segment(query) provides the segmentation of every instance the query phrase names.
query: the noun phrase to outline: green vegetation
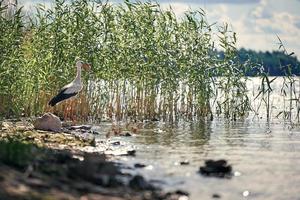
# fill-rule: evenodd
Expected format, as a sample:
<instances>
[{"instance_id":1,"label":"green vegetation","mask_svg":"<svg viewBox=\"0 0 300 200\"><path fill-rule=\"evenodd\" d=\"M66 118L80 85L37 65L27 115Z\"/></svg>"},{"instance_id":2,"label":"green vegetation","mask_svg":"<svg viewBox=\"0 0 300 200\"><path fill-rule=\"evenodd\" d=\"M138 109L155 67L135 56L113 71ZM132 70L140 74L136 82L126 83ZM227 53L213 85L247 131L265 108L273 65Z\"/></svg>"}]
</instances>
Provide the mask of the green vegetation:
<instances>
[{"instance_id":1,"label":"green vegetation","mask_svg":"<svg viewBox=\"0 0 300 200\"><path fill-rule=\"evenodd\" d=\"M286 70L286 66L290 66L291 72L291 74L296 75L300 75L300 63L297 58L293 56L293 52L292 54L287 54L283 51L279 51L268 52L270 51L262 52L258 52L251 50L247 50L243 48L238 51L239 57L240 62L245 63L243 62L247 62L250 60L254 63L261 63L263 68L263 71L268 73L269 76L285 76L287 75ZM253 70L246 73L248 74L245 75L255 76L257 73L257 71ZM222 52L220 54L222 57Z\"/></svg>"},{"instance_id":2,"label":"green vegetation","mask_svg":"<svg viewBox=\"0 0 300 200\"><path fill-rule=\"evenodd\" d=\"M162 118L171 120L179 116L185 116L191 119L195 117L205 117L212 114L210 100L215 94L216 88L223 87L224 97L222 102L218 102L220 112L224 112L228 118L245 113L244 107L240 109L240 104L244 104L245 92L244 83L241 79L245 66L233 61L237 57L235 45L236 40L235 33L230 32L225 25L219 28L219 33L214 33L210 24L205 19L203 10L187 12L182 20L178 20L172 10L162 11L159 5L150 3L132 3L125 1L125 5L117 5L89 3L85 1L74 1L68 4L61 0L57 0L53 8L48 10L38 6L36 13L26 25L20 10L10 19L1 17L1 28L4 32L1 36L1 60L0 67L1 115L7 116L22 115L28 116L42 113L46 108L47 102L54 93L74 76L74 61L77 56L92 63L94 73L89 78L89 84L82 94L80 107L76 108L77 115L97 119L107 116L111 118L122 119L126 117L143 119L148 118ZM218 34L225 55L224 59L219 59L213 52L215 47L212 34ZM216 83L215 75L224 75L224 79ZM56 109L56 112L66 109L67 103ZM2 13L6 9L1 7Z\"/></svg>"},{"instance_id":3,"label":"green vegetation","mask_svg":"<svg viewBox=\"0 0 300 200\"><path fill-rule=\"evenodd\" d=\"M38 115L51 109L47 106L48 100L65 84L71 80L75 74L74 61L77 56L91 63L93 68L93 73L84 75L86 85L75 104L72 115L80 116L80 120L99 120L103 118L110 118L115 120L138 119L154 119L175 120L181 117L189 119L202 118L213 118L214 113L230 119L235 119L245 116L251 108L246 89L246 74L254 71L252 59L241 59L241 53L236 48L236 34L230 30L226 24L220 27L215 32L214 24L210 24L206 21L204 10L187 11L182 19L178 19L172 10L163 11L158 4L152 3L130 2L125 0L124 4L94 3L78 0L67 3L63 0L56 0L52 8L48 10L42 6L38 6L34 15L29 18L24 16L20 8L12 17L4 17L5 7L1 4L0 9L1 14L0 23L0 113L1 117L24 116ZM62 114L71 109L69 103L63 103L51 111L65 118L71 117ZM216 53L216 42L222 50L222 56ZM213 35L218 35L218 41L213 40ZM216 107L216 113L211 110Z\"/></svg>"},{"instance_id":4,"label":"green vegetation","mask_svg":"<svg viewBox=\"0 0 300 200\"><path fill-rule=\"evenodd\" d=\"M0 162L11 165L15 167L24 169L32 159L31 153L37 148L32 144L27 144L11 138L12 139L4 140L0 140Z\"/></svg>"}]
</instances>

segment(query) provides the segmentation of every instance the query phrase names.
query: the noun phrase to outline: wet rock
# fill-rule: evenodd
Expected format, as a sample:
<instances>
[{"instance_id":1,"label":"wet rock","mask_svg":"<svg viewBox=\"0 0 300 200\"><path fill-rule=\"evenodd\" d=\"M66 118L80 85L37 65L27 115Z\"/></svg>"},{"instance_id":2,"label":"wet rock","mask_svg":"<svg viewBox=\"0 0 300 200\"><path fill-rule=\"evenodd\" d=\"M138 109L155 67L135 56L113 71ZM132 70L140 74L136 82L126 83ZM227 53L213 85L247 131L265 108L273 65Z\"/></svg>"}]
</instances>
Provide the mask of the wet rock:
<instances>
[{"instance_id":1,"label":"wet rock","mask_svg":"<svg viewBox=\"0 0 300 200\"><path fill-rule=\"evenodd\" d=\"M215 160L217 161L212 160L208 160L206 161L205 162L205 166L200 167L200 168L199 172L203 175L207 176L222 177L220 178L227 177L231 177L232 175L232 167L229 165L227 165L227 161L225 160Z\"/></svg>"},{"instance_id":2,"label":"wet rock","mask_svg":"<svg viewBox=\"0 0 300 200\"><path fill-rule=\"evenodd\" d=\"M183 160L185 161L180 161L180 163L178 164L183 165L189 165L189 161L187 160Z\"/></svg>"},{"instance_id":3,"label":"wet rock","mask_svg":"<svg viewBox=\"0 0 300 200\"><path fill-rule=\"evenodd\" d=\"M134 176L129 182L129 186L133 189L136 190L154 190L155 188L155 187L145 180L142 176L138 175Z\"/></svg>"},{"instance_id":4,"label":"wet rock","mask_svg":"<svg viewBox=\"0 0 300 200\"><path fill-rule=\"evenodd\" d=\"M154 116L151 120L151 121L156 122L160 121L160 119L155 117Z\"/></svg>"},{"instance_id":5,"label":"wet rock","mask_svg":"<svg viewBox=\"0 0 300 200\"><path fill-rule=\"evenodd\" d=\"M91 130L88 132L94 135L100 135L100 133L96 131L92 130Z\"/></svg>"},{"instance_id":6,"label":"wet rock","mask_svg":"<svg viewBox=\"0 0 300 200\"><path fill-rule=\"evenodd\" d=\"M60 118L55 115L51 113L46 113L41 117L37 118L34 123L34 128L38 130L51 131L56 132L60 132L62 127L62 124Z\"/></svg>"},{"instance_id":7,"label":"wet rock","mask_svg":"<svg viewBox=\"0 0 300 200\"><path fill-rule=\"evenodd\" d=\"M123 132L119 135L122 136L129 137L133 135L129 132Z\"/></svg>"},{"instance_id":8,"label":"wet rock","mask_svg":"<svg viewBox=\"0 0 300 200\"><path fill-rule=\"evenodd\" d=\"M180 190L176 190L178 191L175 191L175 194L183 196L189 196L189 193L185 191Z\"/></svg>"},{"instance_id":9,"label":"wet rock","mask_svg":"<svg viewBox=\"0 0 300 200\"><path fill-rule=\"evenodd\" d=\"M94 153L92 154L86 154L85 153L83 162L79 162L75 163L69 167L69 177L73 179L78 179L79 177L89 182L106 187L115 187L120 186L123 184L120 180L115 177L119 174L120 174L119 169L119 168L115 166L113 162L106 161L105 155L101 155Z\"/></svg>"},{"instance_id":10,"label":"wet rock","mask_svg":"<svg viewBox=\"0 0 300 200\"><path fill-rule=\"evenodd\" d=\"M136 154L136 150L128 150L127 153L127 155L131 156L135 156Z\"/></svg>"},{"instance_id":11,"label":"wet rock","mask_svg":"<svg viewBox=\"0 0 300 200\"><path fill-rule=\"evenodd\" d=\"M88 179L88 181L90 181L95 184L105 187L110 187L110 188L122 186L124 185L123 182L116 177L111 175L103 174L95 174L94 176Z\"/></svg>"},{"instance_id":12,"label":"wet rock","mask_svg":"<svg viewBox=\"0 0 300 200\"><path fill-rule=\"evenodd\" d=\"M105 186L110 187L117 187L125 185L123 183L123 182L116 177L114 176L110 176L108 180L108 184Z\"/></svg>"},{"instance_id":13,"label":"wet rock","mask_svg":"<svg viewBox=\"0 0 300 200\"><path fill-rule=\"evenodd\" d=\"M147 166L145 164L137 163L133 165L135 166L133 167L138 168L143 168Z\"/></svg>"},{"instance_id":14,"label":"wet rock","mask_svg":"<svg viewBox=\"0 0 300 200\"><path fill-rule=\"evenodd\" d=\"M220 198L222 197L218 194L214 194L213 193L212 198Z\"/></svg>"},{"instance_id":15,"label":"wet rock","mask_svg":"<svg viewBox=\"0 0 300 200\"><path fill-rule=\"evenodd\" d=\"M113 142L110 144L117 146L121 144L120 141L115 141L117 142Z\"/></svg>"}]
</instances>

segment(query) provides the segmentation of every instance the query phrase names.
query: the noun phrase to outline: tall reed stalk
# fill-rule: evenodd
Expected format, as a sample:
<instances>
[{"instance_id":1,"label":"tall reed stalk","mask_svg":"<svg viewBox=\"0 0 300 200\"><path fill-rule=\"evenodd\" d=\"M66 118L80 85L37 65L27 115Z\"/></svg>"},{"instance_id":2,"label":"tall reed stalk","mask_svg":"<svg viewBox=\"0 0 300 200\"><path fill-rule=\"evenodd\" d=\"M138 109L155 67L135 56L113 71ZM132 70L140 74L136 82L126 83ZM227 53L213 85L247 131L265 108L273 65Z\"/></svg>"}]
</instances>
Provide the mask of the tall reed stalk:
<instances>
[{"instance_id":1,"label":"tall reed stalk","mask_svg":"<svg viewBox=\"0 0 300 200\"><path fill-rule=\"evenodd\" d=\"M202 118L213 118L216 104L220 115L233 120L246 115L250 107L246 92L245 65L239 63L237 58L236 39L236 34L229 30L228 25L220 26L218 31L213 31L216 25L208 23L203 10L189 11L179 20L171 9L163 11L158 4L126 1L122 4L99 3L75 0L75 1L56 0L52 8L48 9L40 5L36 9L26 26L20 8L10 20L1 16L0 27L5 33L0 34L0 90L1 94L0 101L1 115L6 117L23 115L28 116L40 114L50 109L47 105L48 100L65 84L72 79L75 74L74 61L77 56L93 65L93 73L84 75L85 87L76 102L74 114L84 120L97 120L105 118L117 120L134 120L153 119L176 120L180 117L192 120ZM70 103L66 102L56 107L53 111L64 118L70 116L62 116L65 110L70 110ZM221 58L215 54L217 42L223 50L225 57ZM210 99L215 99L221 97L215 105ZM215 34L219 36L218 41L213 40ZM4 12L6 8L1 5L0 11Z\"/></svg>"}]
</instances>

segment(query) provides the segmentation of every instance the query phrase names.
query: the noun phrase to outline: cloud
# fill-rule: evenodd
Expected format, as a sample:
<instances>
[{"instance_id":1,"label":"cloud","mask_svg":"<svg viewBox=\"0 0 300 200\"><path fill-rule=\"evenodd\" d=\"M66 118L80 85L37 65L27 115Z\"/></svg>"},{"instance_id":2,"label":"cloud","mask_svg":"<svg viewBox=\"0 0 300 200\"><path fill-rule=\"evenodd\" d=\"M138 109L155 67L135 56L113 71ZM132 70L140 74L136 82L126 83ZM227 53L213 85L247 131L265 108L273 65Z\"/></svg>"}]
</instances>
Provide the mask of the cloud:
<instances>
[{"instance_id":1,"label":"cloud","mask_svg":"<svg viewBox=\"0 0 300 200\"><path fill-rule=\"evenodd\" d=\"M248 16L243 20L248 27L248 31L251 31L255 33L274 34L280 34L289 35L290 37L299 36L300 30L298 26L300 20L300 16L294 15L286 11L278 11L276 12L272 11L272 2L268 0L263 0L256 8L249 12Z\"/></svg>"},{"instance_id":2,"label":"cloud","mask_svg":"<svg viewBox=\"0 0 300 200\"><path fill-rule=\"evenodd\" d=\"M251 46L251 48L266 50L277 49L278 47L278 41L275 35L278 35L282 40L288 48L293 49L298 56L300 56L300 45L298 41L300 37L300 28L299 26L300 16L293 15L287 12L280 12L274 13L276 12L270 13L269 11L265 11L271 14L266 18L264 14L259 18L249 19L244 23L249 25L246 32L250 32L253 36L252 35L252 39L244 37L245 32L241 33L240 35L243 41L243 46Z\"/></svg>"},{"instance_id":3,"label":"cloud","mask_svg":"<svg viewBox=\"0 0 300 200\"><path fill-rule=\"evenodd\" d=\"M250 12L250 17L259 19L262 18L269 18L273 15L272 14L267 8L268 4L268 0L262 0L258 6Z\"/></svg>"},{"instance_id":4,"label":"cloud","mask_svg":"<svg viewBox=\"0 0 300 200\"><path fill-rule=\"evenodd\" d=\"M189 5L182 3L160 3L161 8L164 10L169 10L170 8L171 7L175 14L179 17L180 17L187 11L191 9L191 5Z\"/></svg>"},{"instance_id":5,"label":"cloud","mask_svg":"<svg viewBox=\"0 0 300 200\"><path fill-rule=\"evenodd\" d=\"M280 37L288 49L295 52L298 57L300 57L300 44L298 41L300 37L300 14L291 12L289 11L295 6L295 2L289 6L282 7L277 5L273 0L262 0L258 3L250 5L241 5L221 4L212 6L208 6L207 13L209 21L213 20L215 22L221 23L225 21L229 23L235 32L237 32L238 42L238 47L244 47L249 49L262 50L277 50L278 48L277 34ZM300 6L299 3L296 5Z\"/></svg>"},{"instance_id":6,"label":"cloud","mask_svg":"<svg viewBox=\"0 0 300 200\"><path fill-rule=\"evenodd\" d=\"M29 0L31 1L25 0L19 0L18 3L19 5L23 6L23 11L30 13L33 13L31 12L35 11L35 7L39 6L37 5L42 5L46 7L44 8L51 8L51 7L53 3L52 1L44 0Z\"/></svg>"}]
</instances>

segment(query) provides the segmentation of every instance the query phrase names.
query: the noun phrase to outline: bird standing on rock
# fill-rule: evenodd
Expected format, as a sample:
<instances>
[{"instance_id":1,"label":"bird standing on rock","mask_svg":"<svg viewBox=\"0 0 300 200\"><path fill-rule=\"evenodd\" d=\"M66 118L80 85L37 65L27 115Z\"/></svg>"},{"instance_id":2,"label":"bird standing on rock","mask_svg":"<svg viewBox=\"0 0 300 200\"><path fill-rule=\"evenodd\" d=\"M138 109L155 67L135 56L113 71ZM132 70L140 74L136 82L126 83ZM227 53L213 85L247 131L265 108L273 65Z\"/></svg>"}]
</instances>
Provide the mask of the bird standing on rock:
<instances>
[{"instance_id":1,"label":"bird standing on rock","mask_svg":"<svg viewBox=\"0 0 300 200\"><path fill-rule=\"evenodd\" d=\"M50 100L48 104L51 106L55 106L58 103L62 101L70 98L77 95L82 89L83 87L81 80L81 72L82 68L86 70L87 71L91 69L91 66L87 63L84 62L80 60L79 60L76 62L77 74L74 80L70 83L66 85L61 89L59 93Z\"/></svg>"}]
</instances>

